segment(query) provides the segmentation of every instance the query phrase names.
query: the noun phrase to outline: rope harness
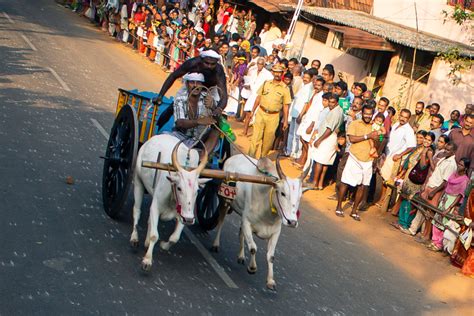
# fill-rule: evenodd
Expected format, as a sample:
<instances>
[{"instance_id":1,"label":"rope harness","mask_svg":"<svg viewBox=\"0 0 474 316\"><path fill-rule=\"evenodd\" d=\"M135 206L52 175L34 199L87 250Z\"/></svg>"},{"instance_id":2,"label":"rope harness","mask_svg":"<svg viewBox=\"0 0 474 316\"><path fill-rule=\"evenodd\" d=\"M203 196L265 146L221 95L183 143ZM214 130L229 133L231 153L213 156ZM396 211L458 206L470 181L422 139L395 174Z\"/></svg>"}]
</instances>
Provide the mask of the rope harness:
<instances>
[{"instance_id":1,"label":"rope harness","mask_svg":"<svg viewBox=\"0 0 474 316\"><path fill-rule=\"evenodd\" d=\"M181 206L178 201L177 196L176 189L176 185L172 182L171 181L171 185L173 196L176 202L176 209L177 213L181 216ZM171 177L171 169L169 165L168 168L168 173Z\"/></svg>"}]
</instances>

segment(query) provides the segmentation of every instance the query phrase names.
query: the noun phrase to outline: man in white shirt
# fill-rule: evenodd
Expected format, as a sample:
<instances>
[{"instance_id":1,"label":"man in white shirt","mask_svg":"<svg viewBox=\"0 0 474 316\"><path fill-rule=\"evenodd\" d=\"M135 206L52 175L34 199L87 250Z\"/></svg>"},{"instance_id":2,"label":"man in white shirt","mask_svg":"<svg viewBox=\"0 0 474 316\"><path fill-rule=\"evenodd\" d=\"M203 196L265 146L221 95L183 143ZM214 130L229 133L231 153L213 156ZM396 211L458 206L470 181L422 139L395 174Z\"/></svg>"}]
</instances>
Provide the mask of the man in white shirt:
<instances>
[{"instance_id":1,"label":"man in white shirt","mask_svg":"<svg viewBox=\"0 0 474 316\"><path fill-rule=\"evenodd\" d=\"M250 55L251 59L247 67L247 75L250 76L253 74L251 73L257 70L257 61L260 57L259 56L260 52L260 48L256 46L253 46L251 49L251 53Z\"/></svg>"},{"instance_id":2,"label":"man in white shirt","mask_svg":"<svg viewBox=\"0 0 474 316\"><path fill-rule=\"evenodd\" d=\"M291 156L295 158L299 157L300 146L300 142L299 138L296 134L299 126L297 119L302 110L304 106L309 100L312 94L313 90L313 85L312 81L313 77L312 73L308 71L305 71L302 81L303 81L303 86L295 95L295 97L290 107L289 114L289 132L286 149L286 155Z\"/></svg>"},{"instance_id":3,"label":"man in white shirt","mask_svg":"<svg viewBox=\"0 0 474 316\"><path fill-rule=\"evenodd\" d=\"M268 80L272 80L273 76L271 72L265 69L265 59L262 57L258 57L256 63L256 69L248 73L244 78L244 85L242 91L244 94L248 92L248 97L244 107L244 130L243 135L247 137L250 122L252 118L251 113L257 97L257 92L264 82Z\"/></svg>"},{"instance_id":4,"label":"man in white shirt","mask_svg":"<svg viewBox=\"0 0 474 316\"><path fill-rule=\"evenodd\" d=\"M455 152L457 147L452 141L445 145L445 156L439 160L432 174L427 181L421 193L421 197L431 205L437 207L440 199L445 188L449 177L457 170L457 164L455 158ZM425 221L425 227L420 237L415 240L419 242L425 243L430 241L431 225L431 221L426 219L423 213L419 210L418 210L414 219L408 229L400 229L407 234L415 235Z\"/></svg>"},{"instance_id":5,"label":"man in white shirt","mask_svg":"<svg viewBox=\"0 0 474 316\"><path fill-rule=\"evenodd\" d=\"M324 108L323 103L322 97L323 93L323 88L325 81L320 77L313 77L313 92L310 100L306 103L304 107L300 112L299 116L297 117L296 122L300 122L296 133L299 137L302 145L301 154L296 162L303 167L306 162L308 151L309 142L319 119L319 115Z\"/></svg>"},{"instance_id":6,"label":"man in white shirt","mask_svg":"<svg viewBox=\"0 0 474 316\"><path fill-rule=\"evenodd\" d=\"M416 139L415 134L412 128L408 123L411 113L408 109L401 109L399 116L399 122L395 123L391 130L386 150L386 157L383 165L380 171L381 175L385 181L389 181L393 179L403 156L411 152L416 146Z\"/></svg>"},{"instance_id":7,"label":"man in white shirt","mask_svg":"<svg viewBox=\"0 0 474 316\"><path fill-rule=\"evenodd\" d=\"M276 24L276 20L272 20L270 28L267 33L266 31L265 40L262 39L262 46L264 46L267 51L268 52L272 52L273 48L274 41L282 37L282 33L280 29Z\"/></svg>"},{"instance_id":8,"label":"man in white shirt","mask_svg":"<svg viewBox=\"0 0 474 316\"><path fill-rule=\"evenodd\" d=\"M303 86L305 84L303 79L302 75L304 76L301 71L302 70L302 66L298 64L297 64L292 68L292 72L291 70L293 76L292 89L294 94L296 95Z\"/></svg>"}]
</instances>

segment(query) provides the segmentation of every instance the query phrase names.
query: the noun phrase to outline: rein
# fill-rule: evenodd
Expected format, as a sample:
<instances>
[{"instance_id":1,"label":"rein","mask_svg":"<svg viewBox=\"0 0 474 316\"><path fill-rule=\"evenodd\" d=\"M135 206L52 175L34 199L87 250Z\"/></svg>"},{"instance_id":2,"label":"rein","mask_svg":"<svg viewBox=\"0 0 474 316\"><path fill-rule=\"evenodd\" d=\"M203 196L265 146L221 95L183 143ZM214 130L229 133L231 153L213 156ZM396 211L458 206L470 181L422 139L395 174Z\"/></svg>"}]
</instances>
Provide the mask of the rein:
<instances>
[{"instance_id":1,"label":"rein","mask_svg":"<svg viewBox=\"0 0 474 316\"><path fill-rule=\"evenodd\" d=\"M270 206L272 214L276 214L278 213L277 208L273 205L273 201L272 196L274 191L274 187L272 185L269 195ZM278 200L278 196L277 198L278 204L279 204L281 208L281 206Z\"/></svg>"},{"instance_id":2,"label":"rein","mask_svg":"<svg viewBox=\"0 0 474 316\"><path fill-rule=\"evenodd\" d=\"M173 183L171 183L172 192L175 200L176 202L176 209L177 213L181 216L181 206L178 202L176 190L176 185ZM168 165L168 172L171 177L171 175L170 168Z\"/></svg>"},{"instance_id":3,"label":"rein","mask_svg":"<svg viewBox=\"0 0 474 316\"><path fill-rule=\"evenodd\" d=\"M283 218L288 221L289 221L283 212L278 212L278 210L273 203L272 194L273 196L274 190L275 192L273 185L270 191L269 196L271 212L273 214L278 214L280 213ZM282 209L281 203L279 198L277 194L276 197L276 198L278 206ZM298 211L299 213L299 210ZM299 218L299 215L298 216Z\"/></svg>"},{"instance_id":4,"label":"rein","mask_svg":"<svg viewBox=\"0 0 474 316\"><path fill-rule=\"evenodd\" d=\"M235 149L241 154L251 163L255 166L258 171L267 176L272 177L277 181L279 178L271 174L269 171L265 170L259 168L257 164L252 161L249 156L242 151L235 143L235 142L231 140L223 130L219 128L219 126L215 123L211 124L222 134L233 147Z\"/></svg>"}]
</instances>

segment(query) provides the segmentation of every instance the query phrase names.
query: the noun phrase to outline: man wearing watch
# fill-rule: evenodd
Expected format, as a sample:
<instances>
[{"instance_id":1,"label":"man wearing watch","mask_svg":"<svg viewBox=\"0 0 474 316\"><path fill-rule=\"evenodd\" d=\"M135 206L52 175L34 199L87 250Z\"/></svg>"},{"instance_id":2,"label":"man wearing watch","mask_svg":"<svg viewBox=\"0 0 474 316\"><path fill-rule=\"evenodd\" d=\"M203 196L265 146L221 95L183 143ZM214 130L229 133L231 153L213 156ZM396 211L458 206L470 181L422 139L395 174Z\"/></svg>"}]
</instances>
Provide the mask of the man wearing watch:
<instances>
[{"instance_id":1,"label":"man wearing watch","mask_svg":"<svg viewBox=\"0 0 474 316\"><path fill-rule=\"evenodd\" d=\"M348 157L341 178L338 195L338 203L336 209L336 216L344 217L344 212L342 209L342 202L343 198L346 194L349 185L356 188L356 193L352 209L351 216L354 220L360 221L360 217L357 210L365 191L367 190L371 180L373 159L369 154L371 146L369 139L377 140L378 136L378 131L372 131L371 119L374 112L374 108L365 104L362 109L362 119L353 121L347 128L347 135L351 144Z\"/></svg>"}]
</instances>

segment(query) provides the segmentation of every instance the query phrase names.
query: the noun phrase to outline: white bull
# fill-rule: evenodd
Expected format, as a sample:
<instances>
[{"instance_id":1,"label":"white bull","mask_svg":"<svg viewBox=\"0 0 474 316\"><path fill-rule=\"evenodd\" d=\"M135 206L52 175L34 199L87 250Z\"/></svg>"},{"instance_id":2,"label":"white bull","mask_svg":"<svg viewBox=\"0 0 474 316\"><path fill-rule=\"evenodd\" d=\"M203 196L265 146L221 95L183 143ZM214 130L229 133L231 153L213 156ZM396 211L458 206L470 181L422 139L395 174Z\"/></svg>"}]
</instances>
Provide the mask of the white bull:
<instances>
[{"instance_id":1,"label":"white bull","mask_svg":"<svg viewBox=\"0 0 474 316\"><path fill-rule=\"evenodd\" d=\"M189 152L187 146L180 146L181 140L171 135L163 134L152 137L142 146L138 154L134 178L133 229L130 240L131 246L138 247L138 237L137 227L141 212L141 206L145 189L152 194L152 200L149 217L147 235L145 241L145 245L148 249L142 261L142 268L148 271L151 267L154 247L159 238L158 227L159 218L165 222L176 218L176 226L174 231L167 242L161 241L160 248L167 250L178 241L185 225L194 224L195 218L194 211L199 185L211 179L199 179L199 175L206 165L208 155L206 151L200 165L198 152L192 148ZM159 154L161 163L172 163L177 170L176 172L170 172L142 167L142 161L156 161ZM195 169L188 171L181 166L179 161L184 161L188 159L188 166Z\"/></svg>"},{"instance_id":2,"label":"white bull","mask_svg":"<svg viewBox=\"0 0 474 316\"><path fill-rule=\"evenodd\" d=\"M299 178L289 178L284 175L277 157L276 166L267 158L257 160L240 155L234 155L224 163L224 171L261 176L262 174L254 164L258 164L259 168L267 170L273 175L279 175L273 186L243 182L236 182L237 194L228 207L221 207L217 233L213 245L213 250L218 252L220 244L220 236L225 217L229 208L235 211L241 215L240 239L240 250L238 256L238 262L243 264L245 260L244 239L250 251L250 260L247 270L251 275L257 271L256 258L257 246L253 239L253 232L261 239L268 240L267 249L267 257L268 269L266 286L270 289L275 289L276 285L273 275L274 252L281 232L281 224L291 227L297 227L298 223L300 198L302 194L309 189L303 187L303 181L311 168L306 169Z\"/></svg>"}]
</instances>

